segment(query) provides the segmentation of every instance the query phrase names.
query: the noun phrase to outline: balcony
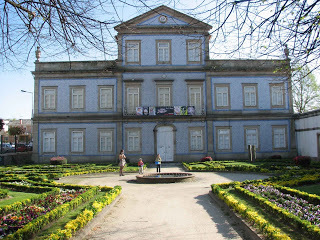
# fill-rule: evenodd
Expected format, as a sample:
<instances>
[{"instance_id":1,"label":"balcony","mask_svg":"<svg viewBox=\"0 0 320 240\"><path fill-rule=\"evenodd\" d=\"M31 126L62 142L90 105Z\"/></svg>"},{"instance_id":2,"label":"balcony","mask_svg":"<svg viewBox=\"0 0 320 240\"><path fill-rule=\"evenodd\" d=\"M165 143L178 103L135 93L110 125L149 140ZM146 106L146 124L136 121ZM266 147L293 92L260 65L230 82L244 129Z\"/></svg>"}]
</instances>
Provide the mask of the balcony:
<instances>
[{"instance_id":1,"label":"balcony","mask_svg":"<svg viewBox=\"0 0 320 240\"><path fill-rule=\"evenodd\" d=\"M193 106L156 106L158 107L152 106L144 106L142 107L136 107L136 109L135 110L131 109L130 110L126 107L123 108L123 115L126 116L139 116L143 117L148 116L148 117L171 116L178 116L176 117L183 116L205 116L206 114L205 109L203 108L199 111Z\"/></svg>"}]
</instances>

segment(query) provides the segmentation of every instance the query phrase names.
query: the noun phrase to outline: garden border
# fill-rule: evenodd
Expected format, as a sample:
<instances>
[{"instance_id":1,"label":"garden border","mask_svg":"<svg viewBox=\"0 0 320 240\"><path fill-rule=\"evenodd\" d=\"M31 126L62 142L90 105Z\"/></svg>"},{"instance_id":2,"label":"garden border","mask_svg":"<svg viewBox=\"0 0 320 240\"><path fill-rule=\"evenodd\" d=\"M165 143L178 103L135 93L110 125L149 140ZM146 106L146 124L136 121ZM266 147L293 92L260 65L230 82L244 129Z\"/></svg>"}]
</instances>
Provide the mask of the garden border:
<instances>
[{"instance_id":1,"label":"garden border","mask_svg":"<svg viewBox=\"0 0 320 240\"><path fill-rule=\"evenodd\" d=\"M111 202L111 204L105 206L101 212L100 212L90 221L82 228L77 231L75 235L70 238L70 240L79 240L86 239L87 235L88 235L92 228L96 227L102 220L106 215L114 206L120 199L122 196L122 190L119 195Z\"/></svg>"},{"instance_id":2,"label":"garden border","mask_svg":"<svg viewBox=\"0 0 320 240\"><path fill-rule=\"evenodd\" d=\"M247 239L254 240L260 240L264 239L262 235L257 233L257 231L251 227L248 223L244 221L242 217L235 212L223 201L216 195L211 191L208 192L210 193L208 193L210 197L223 211L227 211L227 212L234 221L244 230L246 237L250 237Z\"/></svg>"}]
</instances>

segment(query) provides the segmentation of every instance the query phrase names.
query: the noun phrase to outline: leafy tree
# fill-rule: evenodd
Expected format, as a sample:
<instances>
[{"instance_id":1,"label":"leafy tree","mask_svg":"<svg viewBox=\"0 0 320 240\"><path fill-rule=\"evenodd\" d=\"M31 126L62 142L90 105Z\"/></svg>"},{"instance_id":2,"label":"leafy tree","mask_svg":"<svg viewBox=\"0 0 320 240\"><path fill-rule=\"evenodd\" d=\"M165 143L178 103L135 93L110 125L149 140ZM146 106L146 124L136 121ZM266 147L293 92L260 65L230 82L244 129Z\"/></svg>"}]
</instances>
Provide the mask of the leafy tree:
<instances>
[{"instance_id":1,"label":"leafy tree","mask_svg":"<svg viewBox=\"0 0 320 240\"><path fill-rule=\"evenodd\" d=\"M0 119L0 131L3 129L4 123L3 119Z\"/></svg>"},{"instance_id":2,"label":"leafy tree","mask_svg":"<svg viewBox=\"0 0 320 240\"><path fill-rule=\"evenodd\" d=\"M292 93L293 91L293 105L295 112L301 113L316 109L320 107L320 87L316 80L314 75L310 71L307 67L297 67L293 72L292 80L293 82Z\"/></svg>"},{"instance_id":3,"label":"leafy tree","mask_svg":"<svg viewBox=\"0 0 320 240\"><path fill-rule=\"evenodd\" d=\"M24 133L24 131L23 127L19 126L12 126L8 128L8 134L15 137L15 150L16 152L17 144L17 135L20 135Z\"/></svg>"}]
</instances>

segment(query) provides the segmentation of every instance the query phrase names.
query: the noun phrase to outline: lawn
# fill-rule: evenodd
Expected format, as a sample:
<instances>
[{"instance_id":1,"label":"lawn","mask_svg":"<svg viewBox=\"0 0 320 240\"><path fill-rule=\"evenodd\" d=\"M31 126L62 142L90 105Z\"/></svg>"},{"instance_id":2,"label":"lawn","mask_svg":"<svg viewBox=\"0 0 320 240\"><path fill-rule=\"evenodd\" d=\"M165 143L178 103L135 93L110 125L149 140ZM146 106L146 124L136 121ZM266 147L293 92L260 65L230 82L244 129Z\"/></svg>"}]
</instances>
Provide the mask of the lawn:
<instances>
[{"instance_id":1,"label":"lawn","mask_svg":"<svg viewBox=\"0 0 320 240\"><path fill-rule=\"evenodd\" d=\"M311 184L313 185L309 185L294 187L294 188L299 190L302 191L307 192L311 194L315 194L320 196L320 184Z\"/></svg>"},{"instance_id":2,"label":"lawn","mask_svg":"<svg viewBox=\"0 0 320 240\"><path fill-rule=\"evenodd\" d=\"M0 200L0 207L1 207L12 204L15 202L19 202L25 200L25 199L29 199L33 197L38 196L38 194L34 193L19 192L9 191L8 194L9 197Z\"/></svg>"}]
</instances>

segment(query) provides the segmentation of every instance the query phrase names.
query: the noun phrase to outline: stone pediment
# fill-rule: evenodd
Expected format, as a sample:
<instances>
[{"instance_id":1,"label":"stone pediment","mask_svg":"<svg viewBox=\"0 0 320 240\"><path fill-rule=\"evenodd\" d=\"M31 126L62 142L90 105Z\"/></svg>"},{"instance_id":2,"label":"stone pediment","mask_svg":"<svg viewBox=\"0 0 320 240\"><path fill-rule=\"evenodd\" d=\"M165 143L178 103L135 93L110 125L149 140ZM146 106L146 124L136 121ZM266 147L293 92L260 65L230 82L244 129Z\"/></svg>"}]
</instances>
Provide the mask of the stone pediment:
<instances>
[{"instance_id":1,"label":"stone pediment","mask_svg":"<svg viewBox=\"0 0 320 240\"><path fill-rule=\"evenodd\" d=\"M122 23L116 26L114 29L120 33L127 32L133 32L137 33L148 32L148 30L173 29L181 29L188 30L192 31L197 30L197 32L208 32L212 27L210 25L200 21L199 20L182 13L163 5L147 12L132 19Z\"/></svg>"}]
</instances>

